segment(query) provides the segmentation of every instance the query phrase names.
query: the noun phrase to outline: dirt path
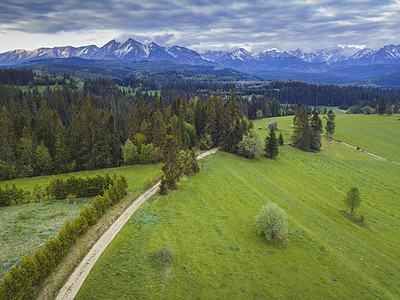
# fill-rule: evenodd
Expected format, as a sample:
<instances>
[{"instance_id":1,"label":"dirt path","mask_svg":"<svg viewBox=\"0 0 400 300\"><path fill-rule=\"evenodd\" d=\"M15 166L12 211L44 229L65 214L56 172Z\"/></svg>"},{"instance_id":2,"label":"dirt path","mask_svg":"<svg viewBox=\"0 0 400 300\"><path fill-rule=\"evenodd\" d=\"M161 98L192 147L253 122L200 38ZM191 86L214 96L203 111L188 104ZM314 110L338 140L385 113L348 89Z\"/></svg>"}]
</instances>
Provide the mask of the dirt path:
<instances>
[{"instance_id":1,"label":"dirt path","mask_svg":"<svg viewBox=\"0 0 400 300\"><path fill-rule=\"evenodd\" d=\"M99 239L89 252L84 258L74 271L56 297L57 300L73 300L86 278L97 260L108 245L114 238L133 214L140 206L142 204L157 192L159 188L160 182L158 182L143 194L128 208L125 211L111 226ZM215 148L199 155L197 158L200 159L210 154L217 152L220 148Z\"/></svg>"}]
</instances>

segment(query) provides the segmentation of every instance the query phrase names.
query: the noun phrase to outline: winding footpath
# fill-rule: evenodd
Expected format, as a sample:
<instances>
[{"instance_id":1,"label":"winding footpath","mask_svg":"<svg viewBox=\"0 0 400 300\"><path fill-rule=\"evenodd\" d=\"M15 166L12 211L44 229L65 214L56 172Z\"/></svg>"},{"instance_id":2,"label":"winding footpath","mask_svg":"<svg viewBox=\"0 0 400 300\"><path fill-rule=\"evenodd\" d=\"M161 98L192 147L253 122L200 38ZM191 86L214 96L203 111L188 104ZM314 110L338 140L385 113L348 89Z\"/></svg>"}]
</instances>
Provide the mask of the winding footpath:
<instances>
[{"instance_id":1,"label":"winding footpath","mask_svg":"<svg viewBox=\"0 0 400 300\"><path fill-rule=\"evenodd\" d=\"M109 244L114 238L137 209L146 201L158 191L161 182L157 182L155 185L146 191L129 207L125 211L98 240L93 246L89 252L84 258L71 275L68 280L58 294L56 298L58 300L73 300L95 263ZM210 154L216 153L220 148L214 148L197 156L197 159L201 159Z\"/></svg>"}]
</instances>

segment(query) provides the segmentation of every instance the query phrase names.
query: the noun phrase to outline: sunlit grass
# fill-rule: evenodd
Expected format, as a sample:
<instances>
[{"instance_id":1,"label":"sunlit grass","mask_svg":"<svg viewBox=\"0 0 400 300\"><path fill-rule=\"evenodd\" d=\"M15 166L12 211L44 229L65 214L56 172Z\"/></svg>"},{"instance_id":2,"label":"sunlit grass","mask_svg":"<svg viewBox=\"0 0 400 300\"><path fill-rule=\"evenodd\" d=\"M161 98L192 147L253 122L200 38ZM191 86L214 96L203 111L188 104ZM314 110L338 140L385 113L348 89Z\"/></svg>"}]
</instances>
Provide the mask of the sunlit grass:
<instances>
[{"instance_id":1,"label":"sunlit grass","mask_svg":"<svg viewBox=\"0 0 400 300\"><path fill-rule=\"evenodd\" d=\"M307 298L330 299L393 299L399 295L400 258L399 207L400 192L398 178L400 166L384 160L375 158L338 143L324 141L323 150L318 154L307 153L288 146L281 148L277 160L273 161L263 158L251 161L225 153L218 153L202 160L200 173L180 183L180 189L167 196L155 196L138 210L102 255L79 292L77 299L146 298L187 298L218 299L277 298L302 299ZM256 234L254 223L255 217L262 205L270 201L278 204L288 213L290 226L288 240L269 245L263 237ZM366 225L349 218L342 200L350 186L357 186L361 192L362 204L356 213L365 215ZM172 256L165 262L156 255L163 249L168 249ZM278 127L290 130L290 118L278 119ZM260 137L266 132L259 130Z\"/></svg>"}]
</instances>

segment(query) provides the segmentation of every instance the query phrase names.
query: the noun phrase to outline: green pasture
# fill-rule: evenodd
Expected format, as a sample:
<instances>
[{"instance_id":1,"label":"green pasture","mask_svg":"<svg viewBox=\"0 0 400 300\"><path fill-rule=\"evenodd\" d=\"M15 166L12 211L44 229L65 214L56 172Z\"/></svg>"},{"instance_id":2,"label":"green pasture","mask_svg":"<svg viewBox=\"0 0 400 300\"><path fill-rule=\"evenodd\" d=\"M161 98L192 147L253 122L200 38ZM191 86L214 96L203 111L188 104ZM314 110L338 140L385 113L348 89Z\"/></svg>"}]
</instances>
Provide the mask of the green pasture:
<instances>
[{"instance_id":1,"label":"green pasture","mask_svg":"<svg viewBox=\"0 0 400 300\"><path fill-rule=\"evenodd\" d=\"M277 160L259 158L251 161L223 152L209 156L200 162L201 172L182 181L179 189L166 196L155 195L138 210L104 252L87 278L76 299L253 299L257 298L290 299L395 299L400 295L400 218L400 186L399 182L400 166L386 160L376 158L336 142L324 141L322 151L318 154L306 153L288 146L281 147ZM288 213L290 227L288 239L272 245L256 233L254 221L262 205L274 201ZM352 185L359 188L363 201L356 215L364 215L367 224L362 224L350 218L343 204L343 197ZM279 128L290 130L289 118L282 118L278 123ZM260 137L265 135L266 130L259 130ZM258 128L265 120L256 122Z\"/></svg>"},{"instance_id":2,"label":"green pasture","mask_svg":"<svg viewBox=\"0 0 400 300\"><path fill-rule=\"evenodd\" d=\"M352 115L347 114L343 115L337 115L336 120L336 129L333 137L341 140L360 148L387 158L393 160L400 162L400 114L392 115L391 116L374 114L372 115Z\"/></svg>"},{"instance_id":3,"label":"green pasture","mask_svg":"<svg viewBox=\"0 0 400 300\"><path fill-rule=\"evenodd\" d=\"M48 239L57 235L59 230L65 225L66 218L73 219L79 212L83 205L91 203L91 199L77 199L74 204L68 204L63 200L44 201L40 203L30 203L19 205L13 205L5 207L0 207L0 247L3 251L0 251L0 278L6 273L11 266L19 262L22 257L28 253L32 254L36 250ZM152 181L161 175L161 169L160 165L137 165L131 166L93 171L72 173L77 176L93 176L98 174L102 175L107 172L110 174L117 173L126 175L128 182L128 197L132 197L137 193L141 191ZM33 191L33 187L37 183L43 186L47 185L52 176L40 176L40 177L16 179L7 182L9 185L15 184L25 190ZM71 177L71 173L56 176ZM6 182L0 182L0 187L4 187Z\"/></svg>"},{"instance_id":4,"label":"green pasture","mask_svg":"<svg viewBox=\"0 0 400 300\"><path fill-rule=\"evenodd\" d=\"M362 149L395 161L400 162L400 114L392 115L391 116L383 115L339 114L341 115L336 115L335 122L336 125L333 137L340 140ZM259 136L264 138L268 132L267 127L269 119L277 121L278 129L282 130L285 141L289 142L293 127L293 116L285 116L258 120L254 121L254 127ZM323 122L324 131L325 130L326 120L324 116L320 116ZM262 130L258 129L262 126Z\"/></svg>"}]
</instances>

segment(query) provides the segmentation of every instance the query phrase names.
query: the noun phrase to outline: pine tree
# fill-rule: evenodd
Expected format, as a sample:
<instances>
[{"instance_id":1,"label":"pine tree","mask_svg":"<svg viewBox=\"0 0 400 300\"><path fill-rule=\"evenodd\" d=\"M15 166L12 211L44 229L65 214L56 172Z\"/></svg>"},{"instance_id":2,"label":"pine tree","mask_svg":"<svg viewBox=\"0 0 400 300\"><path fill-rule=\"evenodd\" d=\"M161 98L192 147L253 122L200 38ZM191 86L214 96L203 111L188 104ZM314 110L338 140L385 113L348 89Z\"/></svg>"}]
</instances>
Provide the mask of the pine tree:
<instances>
[{"instance_id":1,"label":"pine tree","mask_svg":"<svg viewBox=\"0 0 400 300\"><path fill-rule=\"evenodd\" d=\"M36 146L35 140L33 135L29 128L25 127L24 127L22 131L22 135L20 139L18 150L19 157L19 161L21 165L25 166L26 170L29 173L23 175L33 175L30 173L33 169L34 159L35 154Z\"/></svg>"},{"instance_id":2,"label":"pine tree","mask_svg":"<svg viewBox=\"0 0 400 300\"><path fill-rule=\"evenodd\" d=\"M319 151L321 147L321 134L323 129L322 122L319 116L317 111L316 110L313 116L310 121L310 149L313 150Z\"/></svg>"},{"instance_id":3,"label":"pine tree","mask_svg":"<svg viewBox=\"0 0 400 300\"><path fill-rule=\"evenodd\" d=\"M332 109L331 108L328 112L327 117L327 121L325 129L327 134L329 137L332 136L335 131L335 115Z\"/></svg>"},{"instance_id":4,"label":"pine tree","mask_svg":"<svg viewBox=\"0 0 400 300\"><path fill-rule=\"evenodd\" d=\"M278 141L276 138L274 126L271 126L271 127L270 131L265 140L265 146L264 151L266 156L272 159L274 159L278 154L279 150L278 145Z\"/></svg>"},{"instance_id":5,"label":"pine tree","mask_svg":"<svg viewBox=\"0 0 400 300\"><path fill-rule=\"evenodd\" d=\"M161 195L165 195L169 193L168 192L167 183L165 178L164 176L161 180L160 185L159 192Z\"/></svg>"},{"instance_id":6,"label":"pine tree","mask_svg":"<svg viewBox=\"0 0 400 300\"><path fill-rule=\"evenodd\" d=\"M155 147L159 147L162 148L164 144L166 136L166 128L163 115L160 110L157 110L153 115L151 119L151 131L152 141Z\"/></svg>"},{"instance_id":7,"label":"pine tree","mask_svg":"<svg viewBox=\"0 0 400 300\"><path fill-rule=\"evenodd\" d=\"M179 152L178 143L175 137L171 135L167 135L165 143L162 152L163 159L165 164L162 168L165 178L168 189L177 189L177 184L176 186L178 180L181 175L181 170L180 157Z\"/></svg>"},{"instance_id":8,"label":"pine tree","mask_svg":"<svg viewBox=\"0 0 400 300\"><path fill-rule=\"evenodd\" d=\"M310 151L310 131L309 118L309 114L308 110L299 103L296 108L296 113L294 117L294 128L292 136L292 140L294 145L300 149L304 151Z\"/></svg>"},{"instance_id":9,"label":"pine tree","mask_svg":"<svg viewBox=\"0 0 400 300\"><path fill-rule=\"evenodd\" d=\"M284 142L283 135L281 131L278 138L279 145L282 146L283 146Z\"/></svg>"},{"instance_id":10,"label":"pine tree","mask_svg":"<svg viewBox=\"0 0 400 300\"><path fill-rule=\"evenodd\" d=\"M379 103L377 110L377 112L381 115L385 113L387 109L387 100L382 98Z\"/></svg>"},{"instance_id":11,"label":"pine tree","mask_svg":"<svg viewBox=\"0 0 400 300\"><path fill-rule=\"evenodd\" d=\"M181 128L179 120L179 119L175 114L171 117L168 129L168 133L173 136L174 136L178 144L178 148L180 148L182 143L182 135Z\"/></svg>"},{"instance_id":12,"label":"pine tree","mask_svg":"<svg viewBox=\"0 0 400 300\"><path fill-rule=\"evenodd\" d=\"M15 158L14 152L15 144L14 128L12 123L8 112L5 106L3 106L0 116L0 159L6 163L11 166Z\"/></svg>"}]
</instances>

